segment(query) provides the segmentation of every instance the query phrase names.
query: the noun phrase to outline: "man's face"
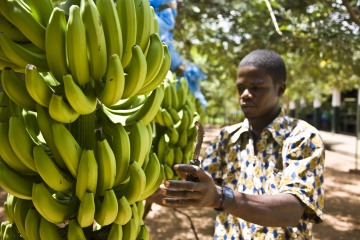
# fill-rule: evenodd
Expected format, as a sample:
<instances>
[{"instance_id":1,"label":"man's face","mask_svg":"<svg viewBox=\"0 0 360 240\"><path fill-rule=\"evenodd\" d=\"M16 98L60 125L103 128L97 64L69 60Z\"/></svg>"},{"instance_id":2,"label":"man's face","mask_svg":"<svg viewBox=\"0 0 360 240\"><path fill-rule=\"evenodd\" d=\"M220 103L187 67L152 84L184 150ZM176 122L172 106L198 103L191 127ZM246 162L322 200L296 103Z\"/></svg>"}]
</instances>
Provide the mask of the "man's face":
<instances>
[{"instance_id":1,"label":"man's face","mask_svg":"<svg viewBox=\"0 0 360 240\"><path fill-rule=\"evenodd\" d=\"M250 120L264 120L274 116L278 112L279 108L279 100L285 89L285 83L278 83L274 84L272 78L263 71L255 67L251 66L243 66L238 69L237 76L236 85L238 93L239 102L242 109L246 117Z\"/></svg>"}]
</instances>

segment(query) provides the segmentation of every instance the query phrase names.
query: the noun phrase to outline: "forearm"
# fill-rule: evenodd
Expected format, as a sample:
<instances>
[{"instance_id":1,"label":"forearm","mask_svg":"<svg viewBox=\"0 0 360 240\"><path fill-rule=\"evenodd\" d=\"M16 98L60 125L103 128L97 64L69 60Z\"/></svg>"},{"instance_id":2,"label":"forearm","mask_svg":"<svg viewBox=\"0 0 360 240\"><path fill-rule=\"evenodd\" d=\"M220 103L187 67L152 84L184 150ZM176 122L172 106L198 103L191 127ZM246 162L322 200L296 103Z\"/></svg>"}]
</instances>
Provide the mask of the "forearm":
<instances>
[{"instance_id":1,"label":"forearm","mask_svg":"<svg viewBox=\"0 0 360 240\"><path fill-rule=\"evenodd\" d=\"M235 216L256 224L264 226L281 227L292 226L296 225L304 212L305 206L298 198L293 195L289 194L265 195L252 195L236 192L235 195L235 202L226 206L225 211Z\"/></svg>"}]
</instances>

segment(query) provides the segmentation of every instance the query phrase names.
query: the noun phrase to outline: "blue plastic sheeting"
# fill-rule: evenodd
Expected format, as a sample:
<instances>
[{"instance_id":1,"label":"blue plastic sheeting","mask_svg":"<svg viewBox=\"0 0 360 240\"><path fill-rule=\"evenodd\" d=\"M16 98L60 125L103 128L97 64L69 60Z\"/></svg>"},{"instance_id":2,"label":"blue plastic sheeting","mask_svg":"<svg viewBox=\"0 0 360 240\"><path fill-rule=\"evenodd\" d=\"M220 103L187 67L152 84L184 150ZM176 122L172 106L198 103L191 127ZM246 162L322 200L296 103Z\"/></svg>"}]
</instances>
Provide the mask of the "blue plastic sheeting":
<instances>
[{"instance_id":1,"label":"blue plastic sheeting","mask_svg":"<svg viewBox=\"0 0 360 240\"><path fill-rule=\"evenodd\" d=\"M181 64L185 64L186 67L184 72L184 76L187 80L189 89L199 101L204 108L206 108L207 104L205 97L200 90L199 81L201 79L206 79L206 76L200 69L197 65L183 60L180 55L175 49L173 45L173 35L172 31L175 26L175 19L177 15L177 10L173 8L168 7L163 9L159 11L159 7L165 4L171 3L177 6L177 0L149 0L150 4L154 9L156 13L157 19L159 24L159 28L160 36L161 40L167 44L171 57L171 63L170 70L174 73Z\"/></svg>"}]
</instances>

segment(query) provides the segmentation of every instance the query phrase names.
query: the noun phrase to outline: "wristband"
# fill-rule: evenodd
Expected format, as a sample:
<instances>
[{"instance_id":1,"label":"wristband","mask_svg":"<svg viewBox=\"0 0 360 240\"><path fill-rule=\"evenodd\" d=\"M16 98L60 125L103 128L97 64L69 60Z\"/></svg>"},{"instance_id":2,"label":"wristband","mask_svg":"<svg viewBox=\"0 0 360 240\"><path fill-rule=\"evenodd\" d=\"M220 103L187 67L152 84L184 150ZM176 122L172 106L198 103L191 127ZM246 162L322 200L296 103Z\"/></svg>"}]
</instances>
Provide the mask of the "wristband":
<instances>
[{"instance_id":1,"label":"wristband","mask_svg":"<svg viewBox=\"0 0 360 240\"><path fill-rule=\"evenodd\" d=\"M221 204L219 208L213 208L217 211L224 211L224 206L228 203L229 203L233 202L235 198L233 190L231 188L224 186L222 189L222 193L220 201Z\"/></svg>"}]
</instances>

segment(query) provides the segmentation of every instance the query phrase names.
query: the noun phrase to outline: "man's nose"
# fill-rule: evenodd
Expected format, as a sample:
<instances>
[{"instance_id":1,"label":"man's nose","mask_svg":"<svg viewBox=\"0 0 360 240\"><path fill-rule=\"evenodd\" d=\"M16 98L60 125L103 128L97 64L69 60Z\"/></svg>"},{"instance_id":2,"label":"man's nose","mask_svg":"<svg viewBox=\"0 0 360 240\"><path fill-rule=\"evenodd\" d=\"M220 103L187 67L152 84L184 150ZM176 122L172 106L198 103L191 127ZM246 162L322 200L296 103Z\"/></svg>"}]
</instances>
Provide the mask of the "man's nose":
<instances>
[{"instance_id":1,"label":"man's nose","mask_svg":"<svg viewBox=\"0 0 360 240\"><path fill-rule=\"evenodd\" d=\"M240 97L243 98L251 98L252 96L252 95L248 89L245 89L242 93Z\"/></svg>"}]
</instances>

